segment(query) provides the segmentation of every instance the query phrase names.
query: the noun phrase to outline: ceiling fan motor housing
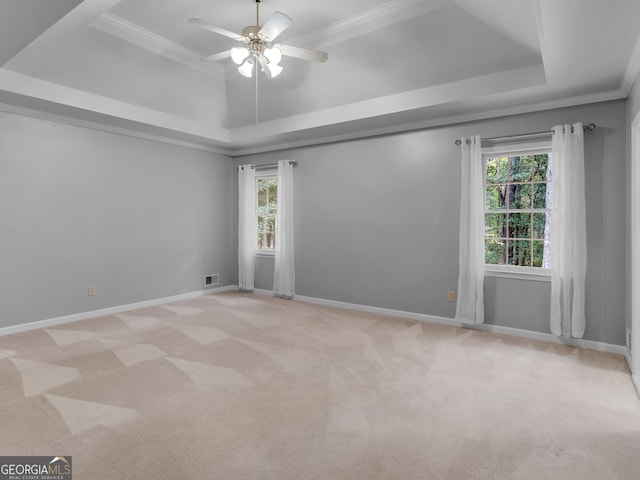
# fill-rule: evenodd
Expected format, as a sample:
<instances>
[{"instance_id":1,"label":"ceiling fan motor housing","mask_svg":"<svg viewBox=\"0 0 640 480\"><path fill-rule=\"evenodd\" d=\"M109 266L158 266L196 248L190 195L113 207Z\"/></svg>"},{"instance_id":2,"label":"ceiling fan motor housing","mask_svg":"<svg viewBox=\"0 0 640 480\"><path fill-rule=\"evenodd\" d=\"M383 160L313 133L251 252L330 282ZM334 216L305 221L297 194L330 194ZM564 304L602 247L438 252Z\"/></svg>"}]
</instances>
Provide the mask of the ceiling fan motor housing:
<instances>
[{"instance_id":1,"label":"ceiling fan motor housing","mask_svg":"<svg viewBox=\"0 0 640 480\"><path fill-rule=\"evenodd\" d=\"M283 67L279 64L283 55L290 56L313 61L324 62L328 59L326 52L311 50L279 44L274 47L272 44L280 34L290 26L293 21L286 15L278 11L274 12L261 27L259 6L262 0L255 0L256 8L256 21L254 25L245 26L240 35L222 28L218 27L198 18L189 18L189 22L197 26L201 27L245 44L244 48L235 47L228 51L205 57L201 60L208 62L213 62L225 59L230 57L236 63L241 74L248 78L252 76L253 66L259 63L264 71L273 79L282 73Z\"/></svg>"},{"instance_id":2,"label":"ceiling fan motor housing","mask_svg":"<svg viewBox=\"0 0 640 480\"><path fill-rule=\"evenodd\" d=\"M257 56L263 55L264 51L268 46L267 42L263 38L259 33L262 27L258 26L247 26L242 30L242 34L249 46L251 52Z\"/></svg>"},{"instance_id":3,"label":"ceiling fan motor housing","mask_svg":"<svg viewBox=\"0 0 640 480\"><path fill-rule=\"evenodd\" d=\"M243 29L242 31L242 35L245 36L252 38L259 38L259 33L262 27L258 25L251 25L253 26L248 26Z\"/></svg>"}]
</instances>

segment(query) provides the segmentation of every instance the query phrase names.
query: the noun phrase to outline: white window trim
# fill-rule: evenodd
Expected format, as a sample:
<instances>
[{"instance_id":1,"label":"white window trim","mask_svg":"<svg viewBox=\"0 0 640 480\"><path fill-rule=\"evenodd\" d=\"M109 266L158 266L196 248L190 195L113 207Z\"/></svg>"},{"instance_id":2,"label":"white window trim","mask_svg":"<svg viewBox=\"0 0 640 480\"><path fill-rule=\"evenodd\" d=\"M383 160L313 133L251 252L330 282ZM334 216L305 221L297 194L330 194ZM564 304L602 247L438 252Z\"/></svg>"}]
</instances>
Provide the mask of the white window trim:
<instances>
[{"instance_id":1,"label":"white window trim","mask_svg":"<svg viewBox=\"0 0 640 480\"><path fill-rule=\"evenodd\" d=\"M510 265L501 265L485 264L485 277L493 277L532 281L551 282L551 270L538 267L529 267ZM551 139L541 141L525 143L510 144L501 146L484 147L482 150L483 163L485 163L487 158L495 155L516 153L525 154L539 154L551 152L552 146ZM485 177L482 181L486 182Z\"/></svg>"},{"instance_id":2,"label":"white window trim","mask_svg":"<svg viewBox=\"0 0 640 480\"><path fill-rule=\"evenodd\" d=\"M550 140L546 140L544 141L534 142L514 144L499 146L486 147L482 148L482 153L483 157L492 156L502 154L519 153L527 155L528 154L540 154L550 152L552 148L552 144Z\"/></svg>"},{"instance_id":3,"label":"white window trim","mask_svg":"<svg viewBox=\"0 0 640 480\"><path fill-rule=\"evenodd\" d=\"M277 175L277 167L273 167L275 168L270 168L259 170L261 171L256 171L255 176L257 178L261 178L275 176Z\"/></svg>"},{"instance_id":4,"label":"white window trim","mask_svg":"<svg viewBox=\"0 0 640 480\"><path fill-rule=\"evenodd\" d=\"M510 265L501 265L485 264L485 277L494 277L514 279L547 282L551 282L551 271L552 270L538 267L530 267Z\"/></svg>"},{"instance_id":5,"label":"white window trim","mask_svg":"<svg viewBox=\"0 0 640 480\"><path fill-rule=\"evenodd\" d=\"M257 187L257 180L260 178L270 177L277 176L277 167L272 167L274 168L263 169L259 171L256 171L255 177L256 179L256 189ZM258 249L256 248L255 254L257 257L268 258L275 258L275 251L271 250ZM257 216L255 220L257 226L257 220L258 222ZM257 196L256 201L257 203Z\"/></svg>"}]
</instances>

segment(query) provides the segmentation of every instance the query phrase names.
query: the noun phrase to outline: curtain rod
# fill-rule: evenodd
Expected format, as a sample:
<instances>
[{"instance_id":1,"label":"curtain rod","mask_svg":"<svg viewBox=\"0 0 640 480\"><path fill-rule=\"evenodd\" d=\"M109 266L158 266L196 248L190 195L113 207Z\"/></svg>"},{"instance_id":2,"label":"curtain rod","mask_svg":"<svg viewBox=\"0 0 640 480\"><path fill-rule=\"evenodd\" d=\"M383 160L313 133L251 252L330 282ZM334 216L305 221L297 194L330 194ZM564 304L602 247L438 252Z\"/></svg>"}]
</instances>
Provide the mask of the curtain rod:
<instances>
[{"instance_id":1,"label":"curtain rod","mask_svg":"<svg viewBox=\"0 0 640 480\"><path fill-rule=\"evenodd\" d=\"M550 135L554 134L552 130L548 131L538 132L533 133L512 135L499 137L486 138L480 140L487 141L496 141L510 139L521 138L536 137ZM591 123L584 126L583 129L585 132L594 130L597 124ZM459 139L455 141L455 145L461 145L462 141ZM467 144L469 141L467 139Z\"/></svg>"},{"instance_id":2,"label":"curtain rod","mask_svg":"<svg viewBox=\"0 0 640 480\"><path fill-rule=\"evenodd\" d=\"M256 169L273 168L274 168L278 166L277 162L272 164L258 165L250 165L252 169ZM297 161L293 160L289 160L289 164L295 167L297 166ZM241 165L236 168L240 168L246 166L248 165Z\"/></svg>"}]
</instances>

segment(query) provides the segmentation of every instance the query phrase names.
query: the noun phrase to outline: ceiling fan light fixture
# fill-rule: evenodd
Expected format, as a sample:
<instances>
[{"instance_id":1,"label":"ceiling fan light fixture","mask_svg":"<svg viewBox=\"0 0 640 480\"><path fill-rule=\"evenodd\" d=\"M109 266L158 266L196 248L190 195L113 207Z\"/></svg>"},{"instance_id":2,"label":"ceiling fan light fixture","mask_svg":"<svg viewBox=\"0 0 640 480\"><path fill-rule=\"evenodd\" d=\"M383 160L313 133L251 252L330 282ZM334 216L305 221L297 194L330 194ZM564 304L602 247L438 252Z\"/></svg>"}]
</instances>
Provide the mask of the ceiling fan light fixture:
<instances>
[{"instance_id":1,"label":"ceiling fan light fixture","mask_svg":"<svg viewBox=\"0 0 640 480\"><path fill-rule=\"evenodd\" d=\"M238 70L244 76L250 79L256 66L256 76L262 71L270 78L275 78L283 72L283 67L279 64L283 56L288 56L312 61L325 62L329 56L325 52L280 44L274 45L273 43L293 22L291 18L279 11L274 12L262 26L260 22L259 8L262 0L254 0L256 5L256 24L245 27L240 35L196 18L189 18L189 22L197 26L240 42L244 42L245 47L236 47L221 53L204 57L200 60L211 63L226 59L231 57L234 63L239 66Z\"/></svg>"},{"instance_id":2,"label":"ceiling fan light fixture","mask_svg":"<svg viewBox=\"0 0 640 480\"><path fill-rule=\"evenodd\" d=\"M231 57L234 62L238 65L242 65L245 60L249 55L250 54L248 48L243 48L235 47L231 49Z\"/></svg>"},{"instance_id":3,"label":"ceiling fan light fixture","mask_svg":"<svg viewBox=\"0 0 640 480\"><path fill-rule=\"evenodd\" d=\"M264 56L268 59L270 64L279 64L282 58L282 54L279 48L277 47L272 47L270 48L266 48L264 51Z\"/></svg>"},{"instance_id":4,"label":"ceiling fan light fixture","mask_svg":"<svg viewBox=\"0 0 640 480\"><path fill-rule=\"evenodd\" d=\"M238 70L242 75L248 78L251 78L253 73L253 69L254 63L252 59L247 59L244 63L244 64L239 67Z\"/></svg>"},{"instance_id":5,"label":"ceiling fan light fixture","mask_svg":"<svg viewBox=\"0 0 640 480\"><path fill-rule=\"evenodd\" d=\"M267 69L269 70L271 78L274 78L278 76L282 73L283 69L284 68L275 63L268 63L267 65Z\"/></svg>"}]
</instances>

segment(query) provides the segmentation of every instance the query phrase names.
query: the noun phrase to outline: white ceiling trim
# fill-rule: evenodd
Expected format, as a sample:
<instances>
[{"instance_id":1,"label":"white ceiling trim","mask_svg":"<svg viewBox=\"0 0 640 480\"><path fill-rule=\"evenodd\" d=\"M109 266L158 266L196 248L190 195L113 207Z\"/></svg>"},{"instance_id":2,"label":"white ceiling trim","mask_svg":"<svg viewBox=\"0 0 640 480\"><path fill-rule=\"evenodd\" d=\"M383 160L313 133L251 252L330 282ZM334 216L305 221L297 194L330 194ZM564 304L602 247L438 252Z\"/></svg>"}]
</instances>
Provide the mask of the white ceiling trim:
<instances>
[{"instance_id":1,"label":"white ceiling trim","mask_svg":"<svg viewBox=\"0 0 640 480\"><path fill-rule=\"evenodd\" d=\"M165 144L175 146L209 152L229 156L229 151L197 143L180 140L160 135L156 135L106 124L59 114L19 106L0 103L0 112L25 116L86 129L103 132Z\"/></svg>"},{"instance_id":2,"label":"white ceiling trim","mask_svg":"<svg viewBox=\"0 0 640 480\"><path fill-rule=\"evenodd\" d=\"M286 40L286 44L307 45L313 44L319 47L324 47L342 42L406 20L417 16L426 14L452 4L452 0L392 0L383 4L360 13L347 19L339 21L319 29Z\"/></svg>"},{"instance_id":3,"label":"white ceiling trim","mask_svg":"<svg viewBox=\"0 0 640 480\"><path fill-rule=\"evenodd\" d=\"M237 157L262 153L330 143L334 143L372 137L420 130L502 117L576 106L625 99L626 95L621 89L607 92L564 98L560 100L491 110L483 110L482 112L456 115L411 123L400 124L339 135L320 137L280 143L262 147L239 148L227 151L226 154L233 157ZM452 138L452 146L455 139Z\"/></svg>"},{"instance_id":4,"label":"white ceiling trim","mask_svg":"<svg viewBox=\"0 0 640 480\"><path fill-rule=\"evenodd\" d=\"M39 118L45 120L151 141L187 148L190 148L233 157L321 144L331 143L430 128L441 126L533 112L622 99L627 97L627 93L621 90L564 98L560 100L484 111L480 112L433 119L419 122L391 125L387 127L357 131L348 134L309 138L254 147L232 147L228 140L213 139L210 134L213 129L199 135L182 129L171 129L178 133L186 133L199 137L203 141L187 141L161 134L155 134L139 131L132 128L124 128L106 124L99 121L94 122L89 120L49 112L42 109L32 109L14 105L0 104L0 111ZM0 68L0 89L7 90L6 73L18 75ZM101 112L89 112L99 119ZM45 95L28 95L37 98L45 97ZM220 148L213 147L210 143L218 143ZM76 107L86 111L84 104ZM159 112L151 112L155 115L166 115ZM39 89L43 81L37 81ZM232 131L234 137L240 132ZM158 128L170 128L165 125ZM185 119L177 119L183 123ZM227 138L230 132L226 131ZM73 104L68 101L66 105Z\"/></svg>"},{"instance_id":5,"label":"white ceiling trim","mask_svg":"<svg viewBox=\"0 0 640 480\"><path fill-rule=\"evenodd\" d=\"M172 60L221 80L224 80L224 68L218 64L207 64L200 61L201 55L166 38L143 28L122 18L107 12L102 14L88 25L98 30L144 49Z\"/></svg>"},{"instance_id":6,"label":"white ceiling trim","mask_svg":"<svg viewBox=\"0 0 640 480\"><path fill-rule=\"evenodd\" d=\"M78 90L0 68L0 90L28 97L35 98L54 103L100 114L140 123L168 130L225 143L229 142L229 130L201 121L197 121L134 105L102 96Z\"/></svg>"},{"instance_id":7,"label":"white ceiling trim","mask_svg":"<svg viewBox=\"0 0 640 480\"><path fill-rule=\"evenodd\" d=\"M540 85L546 83L542 64L514 70L489 74L444 84L391 95L314 112L292 116L255 125L235 128L230 131L232 143L278 135L385 115L443 104L475 97L481 97L492 94Z\"/></svg>"}]
</instances>

